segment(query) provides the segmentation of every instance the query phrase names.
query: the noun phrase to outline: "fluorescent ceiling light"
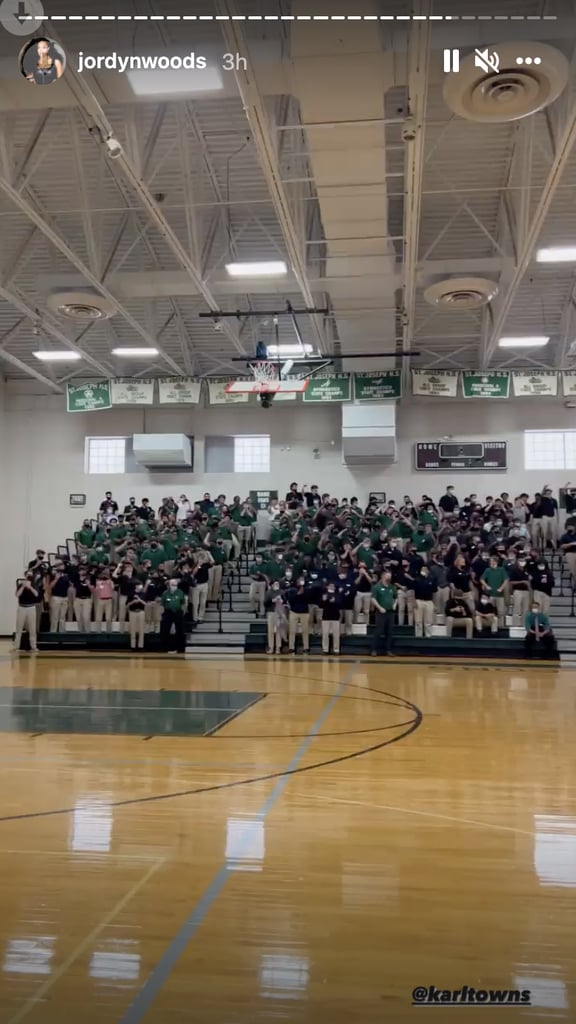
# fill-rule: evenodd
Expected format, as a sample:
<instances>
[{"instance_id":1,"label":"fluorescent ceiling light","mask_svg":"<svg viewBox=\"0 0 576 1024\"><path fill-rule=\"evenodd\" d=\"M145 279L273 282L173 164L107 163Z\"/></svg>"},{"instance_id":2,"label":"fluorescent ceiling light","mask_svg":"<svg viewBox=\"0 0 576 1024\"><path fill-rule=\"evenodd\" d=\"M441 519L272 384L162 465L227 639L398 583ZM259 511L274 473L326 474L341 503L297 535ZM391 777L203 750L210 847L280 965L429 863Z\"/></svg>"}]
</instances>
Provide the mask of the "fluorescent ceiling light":
<instances>
[{"instance_id":1,"label":"fluorescent ceiling light","mask_svg":"<svg viewBox=\"0 0 576 1024\"><path fill-rule=\"evenodd\" d=\"M230 263L225 266L228 274L233 277L281 276L287 274L287 267L285 261L265 261L261 262L242 262Z\"/></svg>"},{"instance_id":2,"label":"fluorescent ceiling light","mask_svg":"<svg viewBox=\"0 0 576 1024\"><path fill-rule=\"evenodd\" d=\"M37 351L32 354L38 359L45 362L60 362L77 361L82 358L81 354L72 350L48 350L44 351Z\"/></svg>"},{"instance_id":3,"label":"fluorescent ceiling light","mask_svg":"<svg viewBox=\"0 0 576 1024\"><path fill-rule=\"evenodd\" d=\"M154 357L158 356L158 350L154 348L129 347L125 348L120 347L112 350L112 354L119 357Z\"/></svg>"},{"instance_id":4,"label":"fluorescent ceiling light","mask_svg":"<svg viewBox=\"0 0 576 1024\"><path fill-rule=\"evenodd\" d=\"M288 357L297 359L305 354L308 355L312 354L313 349L311 345L304 345L304 351L299 344L282 344L278 345L267 345L267 353L269 357L280 357L278 358Z\"/></svg>"},{"instance_id":5,"label":"fluorescent ceiling light","mask_svg":"<svg viewBox=\"0 0 576 1024\"><path fill-rule=\"evenodd\" d=\"M576 246L566 246L564 247L551 247L543 248L537 251L536 258L537 262L542 263L551 263L576 262Z\"/></svg>"},{"instance_id":6,"label":"fluorescent ceiling light","mask_svg":"<svg viewBox=\"0 0 576 1024\"><path fill-rule=\"evenodd\" d=\"M154 98L173 96L191 96L202 93L221 91L223 87L223 80L219 69L215 67L194 70L178 69L130 70L126 72L126 76L136 96Z\"/></svg>"},{"instance_id":7,"label":"fluorescent ceiling light","mask_svg":"<svg viewBox=\"0 0 576 1024\"><path fill-rule=\"evenodd\" d=\"M548 336L520 336L516 337L501 337L498 344L500 348L536 348L546 346L550 340Z\"/></svg>"}]
</instances>

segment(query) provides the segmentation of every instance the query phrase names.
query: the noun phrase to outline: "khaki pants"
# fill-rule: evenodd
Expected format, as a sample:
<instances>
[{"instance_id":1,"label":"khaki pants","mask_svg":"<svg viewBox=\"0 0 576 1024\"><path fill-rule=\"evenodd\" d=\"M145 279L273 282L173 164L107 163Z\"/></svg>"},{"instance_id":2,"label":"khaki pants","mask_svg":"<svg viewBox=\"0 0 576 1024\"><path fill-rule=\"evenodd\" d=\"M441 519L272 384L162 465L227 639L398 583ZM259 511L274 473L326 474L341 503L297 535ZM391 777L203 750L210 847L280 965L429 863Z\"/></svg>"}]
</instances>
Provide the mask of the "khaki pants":
<instances>
[{"instance_id":1,"label":"khaki pants","mask_svg":"<svg viewBox=\"0 0 576 1024\"><path fill-rule=\"evenodd\" d=\"M541 610L544 614L549 615L550 611L550 604L551 600L550 596L538 590L533 590L533 598L539 605Z\"/></svg>"},{"instance_id":2,"label":"khaki pants","mask_svg":"<svg viewBox=\"0 0 576 1024\"><path fill-rule=\"evenodd\" d=\"M310 605L309 610L309 626L311 634L317 636L321 635L322 617L322 611L320 607L316 605Z\"/></svg>"},{"instance_id":3,"label":"khaki pants","mask_svg":"<svg viewBox=\"0 0 576 1024\"><path fill-rule=\"evenodd\" d=\"M359 621L360 615L368 621L371 607L371 592L362 592L356 594L355 601L355 621Z\"/></svg>"},{"instance_id":4,"label":"khaki pants","mask_svg":"<svg viewBox=\"0 0 576 1024\"><path fill-rule=\"evenodd\" d=\"M268 612L267 617L267 647L268 653L281 653L282 645L287 639L285 628L279 626L277 620L275 612Z\"/></svg>"},{"instance_id":5,"label":"khaki pants","mask_svg":"<svg viewBox=\"0 0 576 1024\"><path fill-rule=\"evenodd\" d=\"M126 608L128 597L119 593L118 600L118 617L119 629L121 632L125 632L126 614Z\"/></svg>"},{"instance_id":6,"label":"khaki pants","mask_svg":"<svg viewBox=\"0 0 576 1024\"><path fill-rule=\"evenodd\" d=\"M471 639L473 634L473 622L472 618L464 617L466 618L448 616L446 619L446 633L447 637L452 637L454 625L459 626L457 625L465 626L466 634L467 639Z\"/></svg>"},{"instance_id":7,"label":"khaki pants","mask_svg":"<svg viewBox=\"0 0 576 1024\"><path fill-rule=\"evenodd\" d=\"M309 612L300 613L289 611L289 649L292 653L295 648L295 641L297 632L302 633L302 641L304 653L309 651Z\"/></svg>"},{"instance_id":8,"label":"khaki pants","mask_svg":"<svg viewBox=\"0 0 576 1024\"><path fill-rule=\"evenodd\" d=\"M144 648L145 620L145 611L129 612L129 619L130 646L133 649L137 647Z\"/></svg>"},{"instance_id":9,"label":"khaki pants","mask_svg":"<svg viewBox=\"0 0 576 1024\"><path fill-rule=\"evenodd\" d=\"M533 519L530 524L530 529L532 544L537 548L541 548L543 545L544 530L543 519Z\"/></svg>"},{"instance_id":10,"label":"khaki pants","mask_svg":"<svg viewBox=\"0 0 576 1024\"><path fill-rule=\"evenodd\" d=\"M490 598L496 606L497 612L498 626L502 629L505 625L507 602L503 596L499 596Z\"/></svg>"},{"instance_id":11,"label":"khaki pants","mask_svg":"<svg viewBox=\"0 0 576 1024\"><path fill-rule=\"evenodd\" d=\"M22 632L27 631L29 635L30 647L32 651L37 651L37 628L36 605L24 606L19 605L17 609L15 639L15 649L19 651L21 643Z\"/></svg>"},{"instance_id":12,"label":"khaki pants","mask_svg":"<svg viewBox=\"0 0 576 1024\"><path fill-rule=\"evenodd\" d=\"M112 631L113 603L112 598L104 599L95 598L95 614L96 632L100 632L103 619L105 620L107 633Z\"/></svg>"},{"instance_id":13,"label":"khaki pants","mask_svg":"<svg viewBox=\"0 0 576 1024\"><path fill-rule=\"evenodd\" d=\"M414 608L415 600L413 590L398 590L397 594L398 606L398 625L404 625L405 616L407 616L407 622L409 626L414 626Z\"/></svg>"},{"instance_id":14,"label":"khaki pants","mask_svg":"<svg viewBox=\"0 0 576 1024\"><path fill-rule=\"evenodd\" d=\"M65 627L68 604L68 597L51 597L50 602L50 632L64 631Z\"/></svg>"},{"instance_id":15,"label":"khaki pants","mask_svg":"<svg viewBox=\"0 0 576 1024\"><path fill-rule=\"evenodd\" d=\"M222 584L223 568L222 564L214 564L209 571L208 601L218 601L220 597Z\"/></svg>"},{"instance_id":16,"label":"khaki pants","mask_svg":"<svg viewBox=\"0 0 576 1024\"><path fill-rule=\"evenodd\" d=\"M530 595L529 591L516 589L513 593L512 598L512 607L513 621L514 625L523 625L525 617L528 611L530 599Z\"/></svg>"},{"instance_id":17,"label":"khaki pants","mask_svg":"<svg viewBox=\"0 0 576 1024\"><path fill-rule=\"evenodd\" d=\"M254 530L254 526L238 526L238 536L240 543L240 548L248 549L251 545Z\"/></svg>"},{"instance_id":18,"label":"khaki pants","mask_svg":"<svg viewBox=\"0 0 576 1024\"><path fill-rule=\"evenodd\" d=\"M482 615L478 613L475 617L475 625L478 632L480 632L485 628L489 626L492 633L496 633L498 630L498 616L491 614Z\"/></svg>"},{"instance_id":19,"label":"khaki pants","mask_svg":"<svg viewBox=\"0 0 576 1024\"><path fill-rule=\"evenodd\" d=\"M450 586L440 587L433 596L433 602L435 613L444 623L445 619L445 607L450 595Z\"/></svg>"},{"instance_id":20,"label":"khaki pants","mask_svg":"<svg viewBox=\"0 0 576 1024\"><path fill-rule=\"evenodd\" d=\"M345 609L341 611L340 629L341 635L344 634L348 636L352 634L352 629L354 618L354 609Z\"/></svg>"},{"instance_id":21,"label":"khaki pants","mask_svg":"<svg viewBox=\"0 0 576 1024\"><path fill-rule=\"evenodd\" d=\"M428 638L431 634L431 630L434 620L434 608L433 601L416 600L414 614L415 636L420 637L426 635Z\"/></svg>"},{"instance_id":22,"label":"khaki pants","mask_svg":"<svg viewBox=\"0 0 576 1024\"><path fill-rule=\"evenodd\" d=\"M208 582L200 584L198 584L191 590L192 610L192 614L194 622L203 622L205 614L208 591Z\"/></svg>"},{"instance_id":23,"label":"khaki pants","mask_svg":"<svg viewBox=\"0 0 576 1024\"><path fill-rule=\"evenodd\" d=\"M154 600L146 603L145 616L145 624L147 628L147 632L156 633L160 633L160 625L163 612L163 608L159 601Z\"/></svg>"},{"instance_id":24,"label":"khaki pants","mask_svg":"<svg viewBox=\"0 0 576 1024\"><path fill-rule=\"evenodd\" d=\"M469 609L472 617L475 612L475 600L473 592L469 591L470 592L462 592L462 599L467 605Z\"/></svg>"},{"instance_id":25,"label":"khaki pants","mask_svg":"<svg viewBox=\"0 0 576 1024\"><path fill-rule=\"evenodd\" d=\"M576 582L576 552L568 552L564 555L566 566L573 580Z\"/></svg>"},{"instance_id":26,"label":"khaki pants","mask_svg":"<svg viewBox=\"0 0 576 1024\"><path fill-rule=\"evenodd\" d=\"M223 541L223 546L227 559L230 560L231 554L233 558L238 558L241 550L240 543L237 537L233 536L232 538Z\"/></svg>"},{"instance_id":27,"label":"khaki pants","mask_svg":"<svg viewBox=\"0 0 576 1024\"><path fill-rule=\"evenodd\" d=\"M339 621L331 621L321 620L322 650L323 654L329 654L330 644L330 637L332 637L333 650L334 654L340 654L340 626Z\"/></svg>"},{"instance_id":28,"label":"khaki pants","mask_svg":"<svg viewBox=\"0 0 576 1024\"><path fill-rule=\"evenodd\" d=\"M77 624L78 632L85 633L90 632L91 628L92 598L85 598L83 599L76 599L74 602L74 610Z\"/></svg>"},{"instance_id":29,"label":"khaki pants","mask_svg":"<svg viewBox=\"0 0 576 1024\"><path fill-rule=\"evenodd\" d=\"M267 584L263 580L262 582L253 580L250 585L249 592L249 605L250 611L263 615L264 611L264 601Z\"/></svg>"},{"instance_id":30,"label":"khaki pants","mask_svg":"<svg viewBox=\"0 0 576 1024\"><path fill-rule=\"evenodd\" d=\"M556 517L542 517L541 523L542 539L543 547L548 541L555 547L557 538L557 521Z\"/></svg>"}]
</instances>

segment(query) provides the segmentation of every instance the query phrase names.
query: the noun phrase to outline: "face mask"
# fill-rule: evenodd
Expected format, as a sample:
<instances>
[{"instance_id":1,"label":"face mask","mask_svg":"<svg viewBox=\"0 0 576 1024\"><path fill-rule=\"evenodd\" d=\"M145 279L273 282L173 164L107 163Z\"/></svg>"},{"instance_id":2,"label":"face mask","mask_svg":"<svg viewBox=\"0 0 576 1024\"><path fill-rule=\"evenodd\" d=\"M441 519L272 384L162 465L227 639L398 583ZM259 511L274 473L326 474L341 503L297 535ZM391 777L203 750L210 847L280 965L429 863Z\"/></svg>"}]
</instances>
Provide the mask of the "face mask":
<instances>
[{"instance_id":1,"label":"face mask","mask_svg":"<svg viewBox=\"0 0 576 1024\"><path fill-rule=\"evenodd\" d=\"M169 586L171 590L175 590L177 587L177 581L170 581Z\"/></svg>"},{"instance_id":2,"label":"face mask","mask_svg":"<svg viewBox=\"0 0 576 1024\"><path fill-rule=\"evenodd\" d=\"M329 595L332 595L336 592L332 589L329 589L328 592Z\"/></svg>"},{"instance_id":3,"label":"face mask","mask_svg":"<svg viewBox=\"0 0 576 1024\"><path fill-rule=\"evenodd\" d=\"M532 608L532 610L533 614L537 614L539 612L539 608L536 606Z\"/></svg>"},{"instance_id":4,"label":"face mask","mask_svg":"<svg viewBox=\"0 0 576 1024\"><path fill-rule=\"evenodd\" d=\"M539 570L541 571L545 570L545 565L541 564L539 564L538 567Z\"/></svg>"},{"instance_id":5,"label":"face mask","mask_svg":"<svg viewBox=\"0 0 576 1024\"><path fill-rule=\"evenodd\" d=\"M316 580L318 579L318 575L314 573L310 575L312 580Z\"/></svg>"}]
</instances>

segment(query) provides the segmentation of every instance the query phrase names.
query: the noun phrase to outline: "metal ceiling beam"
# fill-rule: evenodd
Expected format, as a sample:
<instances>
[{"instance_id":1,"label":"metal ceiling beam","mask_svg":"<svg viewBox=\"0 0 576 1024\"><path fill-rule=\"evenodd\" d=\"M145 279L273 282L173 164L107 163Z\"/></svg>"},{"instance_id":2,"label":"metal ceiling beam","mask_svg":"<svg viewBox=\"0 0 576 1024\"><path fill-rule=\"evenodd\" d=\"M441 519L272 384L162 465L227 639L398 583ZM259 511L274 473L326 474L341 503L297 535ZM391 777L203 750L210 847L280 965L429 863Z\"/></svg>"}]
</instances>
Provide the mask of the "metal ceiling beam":
<instances>
[{"instance_id":1,"label":"metal ceiling beam","mask_svg":"<svg viewBox=\"0 0 576 1024\"><path fill-rule=\"evenodd\" d=\"M123 151L109 164L111 174L116 178L118 185L122 180L128 184L138 198L142 208L160 235L191 279L210 308L215 310L219 305L204 281L199 270L180 242L145 183L141 179L136 169ZM67 70L67 84L79 107L99 133L103 145L108 138L115 138L114 130L99 101L89 84L90 75L78 73L70 61ZM229 339L240 354L245 354L244 347L230 327L226 332ZM182 373L181 369L173 360L163 355L177 373ZM55 25L51 30L54 39L58 39L58 29ZM138 324L139 332L142 335L143 328Z\"/></svg>"},{"instance_id":2,"label":"metal ceiling beam","mask_svg":"<svg viewBox=\"0 0 576 1024\"><path fill-rule=\"evenodd\" d=\"M431 0L417 0L414 6L414 14L427 20L413 20L410 32L408 50L408 114L414 119L416 130L414 140L406 143L405 168L405 181L403 267L404 276L402 320L403 331L402 342L402 352L409 352L415 330L415 320L418 258L422 197L422 187L425 158L425 120L427 99L431 30L431 22L427 19L432 10ZM408 394L409 360L405 360L402 367L405 389Z\"/></svg>"},{"instance_id":3,"label":"metal ceiling beam","mask_svg":"<svg viewBox=\"0 0 576 1024\"><path fill-rule=\"evenodd\" d=\"M313 307L315 303L308 277L305 257L304 239L299 238L292 215L288 198L281 180L281 172L274 142L269 129L269 121L256 79L250 70L239 68L234 73L248 123L250 127L257 152L282 231L290 263L306 306ZM249 48L241 22L232 19L238 16L234 0L215 0L214 8L218 15L227 19L220 22L220 27L229 51L247 56ZM312 326L319 352L324 352L326 341L321 325L312 317Z\"/></svg>"},{"instance_id":4,"label":"metal ceiling beam","mask_svg":"<svg viewBox=\"0 0 576 1024\"><path fill-rule=\"evenodd\" d=\"M19 369L27 375L37 380L52 390L60 394L63 394L63 388L54 381L45 376L41 373L25 363L14 355L3 350L0 350L0 360L7 362Z\"/></svg>"},{"instance_id":5,"label":"metal ceiling beam","mask_svg":"<svg viewBox=\"0 0 576 1024\"><path fill-rule=\"evenodd\" d=\"M554 159L528 229L521 245L515 270L507 290L497 308L492 331L486 350L484 365L488 366L498 346L498 342L515 299L517 292L532 259L535 248L546 218L566 167L576 140L576 98L570 108L558 140Z\"/></svg>"}]
</instances>

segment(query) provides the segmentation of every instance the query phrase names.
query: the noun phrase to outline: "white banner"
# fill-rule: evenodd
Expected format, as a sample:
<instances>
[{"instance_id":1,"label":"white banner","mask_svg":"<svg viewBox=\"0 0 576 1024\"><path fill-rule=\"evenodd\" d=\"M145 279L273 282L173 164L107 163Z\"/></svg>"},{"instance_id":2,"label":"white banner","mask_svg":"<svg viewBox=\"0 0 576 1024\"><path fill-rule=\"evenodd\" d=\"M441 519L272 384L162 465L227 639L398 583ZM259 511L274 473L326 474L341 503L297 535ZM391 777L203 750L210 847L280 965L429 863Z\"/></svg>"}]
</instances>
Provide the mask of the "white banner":
<instances>
[{"instance_id":1,"label":"white banner","mask_svg":"<svg viewBox=\"0 0 576 1024\"><path fill-rule=\"evenodd\" d=\"M514 370L512 374L514 397L536 396L545 397L547 396L556 397L558 392L558 376L556 372L552 371L518 371Z\"/></svg>"},{"instance_id":2,"label":"white banner","mask_svg":"<svg viewBox=\"0 0 576 1024\"><path fill-rule=\"evenodd\" d=\"M576 371L565 371L562 373L563 391L564 397L576 397Z\"/></svg>"},{"instance_id":3,"label":"white banner","mask_svg":"<svg viewBox=\"0 0 576 1024\"><path fill-rule=\"evenodd\" d=\"M208 381L209 397L209 401L210 405L216 404L221 405L247 403L249 398L249 393L230 394L225 391L226 386L229 381Z\"/></svg>"},{"instance_id":4,"label":"white banner","mask_svg":"<svg viewBox=\"0 0 576 1024\"><path fill-rule=\"evenodd\" d=\"M112 405L152 405L154 397L154 380L113 380L111 383L111 393Z\"/></svg>"},{"instance_id":5,"label":"white banner","mask_svg":"<svg viewBox=\"0 0 576 1024\"><path fill-rule=\"evenodd\" d=\"M170 378L159 380L159 404L179 404L196 405L200 403L201 387L201 382L190 378Z\"/></svg>"},{"instance_id":6,"label":"white banner","mask_svg":"<svg viewBox=\"0 0 576 1024\"><path fill-rule=\"evenodd\" d=\"M458 371L454 371L412 370L412 391L414 395L424 395L429 396L455 398L457 395L458 377Z\"/></svg>"}]
</instances>

